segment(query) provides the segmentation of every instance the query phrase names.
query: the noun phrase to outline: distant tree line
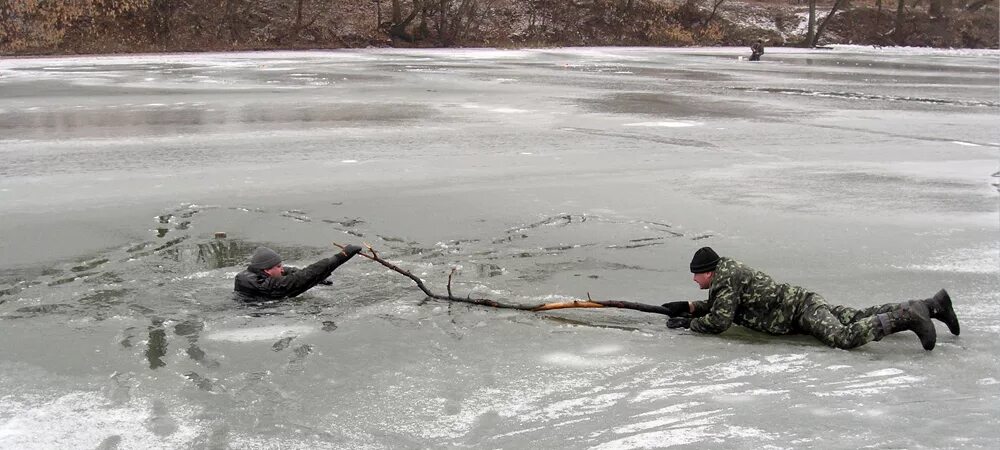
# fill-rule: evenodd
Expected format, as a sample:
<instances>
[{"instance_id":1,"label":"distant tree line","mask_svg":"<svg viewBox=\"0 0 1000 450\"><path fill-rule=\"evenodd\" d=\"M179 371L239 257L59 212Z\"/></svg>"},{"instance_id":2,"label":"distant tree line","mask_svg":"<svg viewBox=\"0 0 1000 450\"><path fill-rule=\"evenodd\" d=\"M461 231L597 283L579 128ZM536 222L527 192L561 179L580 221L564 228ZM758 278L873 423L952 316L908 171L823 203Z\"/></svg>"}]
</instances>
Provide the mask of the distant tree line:
<instances>
[{"instance_id":1,"label":"distant tree line","mask_svg":"<svg viewBox=\"0 0 1000 450\"><path fill-rule=\"evenodd\" d=\"M773 44L815 46L827 35L838 41L882 45L922 45L964 47L998 47L998 0L885 0L814 0L773 0L775 26L761 27L739 21L744 3L728 0L0 0L0 54L88 53L357 47L372 46L484 46L509 47L569 45L650 45L654 46L741 45L763 37ZM801 21L795 13L808 8L807 33L791 41L779 29Z\"/></svg>"}]
</instances>

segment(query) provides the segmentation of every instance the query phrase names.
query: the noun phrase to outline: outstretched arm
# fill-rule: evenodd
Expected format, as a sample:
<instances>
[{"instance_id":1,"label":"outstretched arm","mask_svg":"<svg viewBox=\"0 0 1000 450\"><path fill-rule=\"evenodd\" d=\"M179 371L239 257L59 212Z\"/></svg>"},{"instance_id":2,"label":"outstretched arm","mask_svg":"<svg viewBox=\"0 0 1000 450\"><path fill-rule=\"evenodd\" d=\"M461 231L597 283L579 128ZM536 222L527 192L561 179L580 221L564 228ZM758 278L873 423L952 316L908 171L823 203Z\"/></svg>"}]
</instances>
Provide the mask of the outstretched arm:
<instances>
[{"instance_id":1,"label":"outstretched arm","mask_svg":"<svg viewBox=\"0 0 1000 450\"><path fill-rule=\"evenodd\" d=\"M271 278L266 281L269 285L267 290L272 298L279 298L294 297L301 294L326 279L337 268L361 251L361 247L356 245L348 245L339 253L332 257L321 260L302 269L293 271L286 275L279 278Z\"/></svg>"}]
</instances>

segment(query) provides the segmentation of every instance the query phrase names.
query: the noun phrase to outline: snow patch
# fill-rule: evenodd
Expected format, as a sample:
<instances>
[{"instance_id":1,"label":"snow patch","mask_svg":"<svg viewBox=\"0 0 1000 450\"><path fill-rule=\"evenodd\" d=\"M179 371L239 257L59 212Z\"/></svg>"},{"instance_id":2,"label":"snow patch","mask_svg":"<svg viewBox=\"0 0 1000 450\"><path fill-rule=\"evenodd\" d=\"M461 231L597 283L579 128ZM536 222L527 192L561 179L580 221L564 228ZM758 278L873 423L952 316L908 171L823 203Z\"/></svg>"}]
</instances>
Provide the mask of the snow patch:
<instances>
[{"instance_id":1,"label":"snow patch","mask_svg":"<svg viewBox=\"0 0 1000 450\"><path fill-rule=\"evenodd\" d=\"M612 344L603 345L588 349L584 352L591 354L606 355L620 352L624 348L620 345Z\"/></svg>"},{"instance_id":2,"label":"snow patch","mask_svg":"<svg viewBox=\"0 0 1000 450\"><path fill-rule=\"evenodd\" d=\"M566 352L554 352L542 356L541 360L548 364L563 367L586 369L601 368L621 365L626 364L635 364L641 361L634 358L625 358L621 357L613 358L591 358Z\"/></svg>"},{"instance_id":3,"label":"snow patch","mask_svg":"<svg viewBox=\"0 0 1000 450\"><path fill-rule=\"evenodd\" d=\"M699 425L690 427L680 428L639 434L601 444L591 448L597 450L615 450L658 448L686 445L705 440L713 436L707 430L709 425Z\"/></svg>"},{"instance_id":4,"label":"snow patch","mask_svg":"<svg viewBox=\"0 0 1000 450\"><path fill-rule=\"evenodd\" d=\"M120 407L112 407L102 395L92 392L74 392L56 398L30 402L10 396L0 397L0 411L4 411L0 425L0 448L27 450L61 448L95 448L107 438L119 436L122 448L182 448L198 435L199 430L179 419L177 410L170 411L177 428L166 435L158 435L147 427L147 423L152 419L150 406L142 402L132 402ZM184 411L182 416L190 415Z\"/></svg>"},{"instance_id":5,"label":"snow patch","mask_svg":"<svg viewBox=\"0 0 1000 450\"><path fill-rule=\"evenodd\" d=\"M272 340L290 336L299 336L311 333L316 331L316 327L302 325L292 326L285 326L276 325L260 327L224 330L211 333L204 337L208 340L238 342L250 342Z\"/></svg>"},{"instance_id":6,"label":"snow patch","mask_svg":"<svg viewBox=\"0 0 1000 450\"><path fill-rule=\"evenodd\" d=\"M619 401L628 395L627 393L610 393L589 397L582 397L559 401L546 406L539 411L535 411L526 415L519 417L520 421L534 422L540 420L555 420L569 417L592 414L601 412L615 405Z\"/></svg>"},{"instance_id":7,"label":"snow patch","mask_svg":"<svg viewBox=\"0 0 1000 450\"><path fill-rule=\"evenodd\" d=\"M899 369L890 368L886 369L875 371L870 372L859 376L859 378L884 377L904 374L905 372Z\"/></svg>"},{"instance_id":8,"label":"snow patch","mask_svg":"<svg viewBox=\"0 0 1000 450\"><path fill-rule=\"evenodd\" d=\"M613 431L618 434L632 433L657 428L662 428L666 426L681 423L689 423L705 417L710 417L714 416L722 410L707 410L709 411L691 412L686 414L679 411L666 414L661 418L644 422L634 423L624 426L616 428Z\"/></svg>"},{"instance_id":9,"label":"snow patch","mask_svg":"<svg viewBox=\"0 0 1000 450\"><path fill-rule=\"evenodd\" d=\"M700 395L704 394L717 393L734 389L745 385L748 383L738 382L726 383L705 385L685 386L645 390L636 395L630 402L636 403L654 400L660 400L680 396Z\"/></svg>"}]
</instances>

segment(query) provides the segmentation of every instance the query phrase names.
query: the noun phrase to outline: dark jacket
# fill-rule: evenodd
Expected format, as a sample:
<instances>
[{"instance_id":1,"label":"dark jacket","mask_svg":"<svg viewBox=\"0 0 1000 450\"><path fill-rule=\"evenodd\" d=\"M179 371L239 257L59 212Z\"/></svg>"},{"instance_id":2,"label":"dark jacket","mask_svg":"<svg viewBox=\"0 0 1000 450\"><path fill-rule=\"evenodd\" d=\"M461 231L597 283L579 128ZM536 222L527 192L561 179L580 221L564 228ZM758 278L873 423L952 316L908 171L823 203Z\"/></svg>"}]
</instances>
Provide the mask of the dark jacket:
<instances>
[{"instance_id":1,"label":"dark jacket","mask_svg":"<svg viewBox=\"0 0 1000 450\"><path fill-rule=\"evenodd\" d=\"M297 296L316 285L324 281L334 270L353 256L346 256L342 254L338 254L333 257L321 260L302 269L298 269L290 267L283 269L284 276L277 278L270 277L259 270L248 268L236 275L234 289L237 299L244 301L278 300Z\"/></svg>"},{"instance_id":2,"label":"dark jacket","mask_svg":"<svg viewBox=\"0 0 1000 450\"><path fill-rule=\"evenodd\" d=\"M694 318L690 325L690 330L701 333L722 333L734 323L755 330L778 335L796 333L795 321L801 313L806 299L814 294L800 287L775 282L770 276L734 260L723 257L715 271L709 289L709 300L694 302Z\"/></svg>"}]
</instances>

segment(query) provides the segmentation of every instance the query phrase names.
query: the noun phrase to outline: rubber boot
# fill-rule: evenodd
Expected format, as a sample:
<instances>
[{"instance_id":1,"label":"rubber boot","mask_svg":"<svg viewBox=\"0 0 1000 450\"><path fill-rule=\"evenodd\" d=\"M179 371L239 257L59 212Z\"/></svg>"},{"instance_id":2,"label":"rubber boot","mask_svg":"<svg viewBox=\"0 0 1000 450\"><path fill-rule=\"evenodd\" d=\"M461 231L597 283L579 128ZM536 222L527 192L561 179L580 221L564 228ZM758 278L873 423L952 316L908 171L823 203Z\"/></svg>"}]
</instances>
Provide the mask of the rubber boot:
<instances>
[{"instance_id":1,"label":"rubber boot","mask_svg":"<svg viewBox=\"0 0 1000 450\"><path fill-rule=\"evenodd\" d=\"M915 332L920 340L924 350L932 350L936 343L936 330L930 319L930 311L923 301L913 301L900 304L900 308L894 311L875 315L879 324L876 328L875 341L887 335L906 330L911 330Z\"/></svg>"},{"instance_id":2,"label":"rubber boot","mask_svg":"<svg viewBox=\"0 0 1000 450\"><path fill-rule=\"evenodd\" d=\"M952 306L952 302L948 293L942 289L930 299L921 300L929 309L931 318L938 320L946 324L953 335L960 335L960 329L959 323Z\"/></svg>"}]
</instances>

